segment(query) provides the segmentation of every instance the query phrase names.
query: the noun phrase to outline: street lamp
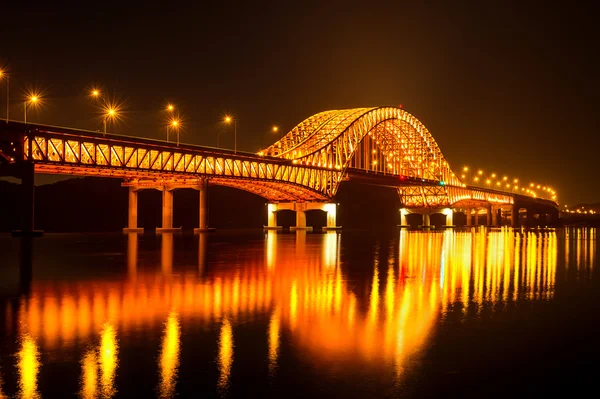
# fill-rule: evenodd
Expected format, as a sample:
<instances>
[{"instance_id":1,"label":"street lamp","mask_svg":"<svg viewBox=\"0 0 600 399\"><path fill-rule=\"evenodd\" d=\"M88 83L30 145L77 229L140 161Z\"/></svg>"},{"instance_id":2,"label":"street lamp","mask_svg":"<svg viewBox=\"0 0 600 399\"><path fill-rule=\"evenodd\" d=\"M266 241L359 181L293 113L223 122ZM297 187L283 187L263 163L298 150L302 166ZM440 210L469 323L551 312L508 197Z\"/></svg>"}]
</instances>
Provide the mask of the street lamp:
<instances>
[{"instance_id":1,"label":"street lamp","mask_svg":"<svg viewBox=\"0 0 600 399\"><path fill-rule=\"evenodd\" d=\"M469 184L473 184L471 182L471 168L467 167L469 166L464 166L463 169L463 175L461 175L461 178L466 178L466 180Z\"/></svg>"},{"instance_id":2,"label":"street lamp","mask_svg":"<svg viewBox=\"0 0 600 399\"><path fill-rule=\"evenodd\" d=\"M170 120L169 125L167 126L167 130L168 132L169 127L174 128L177 134L177 146L179 146L180 141L179 136L180 138L179 134L181 125L181 122L179 118L174 117L174 118Z\"/></svg>"},{"instance_id":3,"label":"street lamp","mask_svg":"<svg viewBox=\"0 0 600 399\"><path fill-rule=\"evenodd\" d=\"M228 124L229 124L233 123L234 127L234 153L237 153L237 125L236 120L232 117L228 115L226 117L225 115L224 122Z\"/></svg>"},{"instance_id":4,"label":"street lamp","mask_svg":"<svg viewBox=\"0 0 600 399\"><path fill-rule=\"evenodd\" d=\"M35 94L31 94L33 95L28 96L24 102L24 122L26 125L27 121L27 107L29 103L33 105L34 107L40 100L40 96Z\"/></svg>"},{"instance_id":5,"label":"street lamp","mask_svg":"<svg viewBox=\"0 0 600 399\"><path fill-rule=\"evenodd\" d=\"M272 128L272 132L278 135L279 129L279 127L275 125Z\"/></svg>"},{"instance_id":6,"label":"street lamp","mask_svg":"<svg viewBox=\"0 0 600 399\"><path fill-rule=\"evenodd\" d=\"M110 105L105 99L101 90L96 87L91 87L89 94L92 99L100 102L100 106L104 113L103 124L103 128L104 136L106 133L106 120L108 117L112 117L116 116L116 107Z\"/></svg>"},{"instance_id":7,"label":"street lamp","mask_svg":"<svg viewBox=\"0 0 600 399\"><path fill-rule=\"evenodd\" d=\"M103 125L103 129L104 135L106 135L107 129L107 121L108 119L115 120L118 116L118 109L115 107L110 105L106 105L104 112Z\"/></svg>"},{"instance_id":8,"label":"street lamp","mask_svg":"<svg viewBox=\"0 0 600 399\"><path fill-rule=\"evenodd\" d=\"M175 109L175 106L171 103L167 103L165 110L170 113L171 113L171 119L167 125L166 128L166 137L167 143L169 140L169 128L174 119L173 113Z\"/></svg>"},{"instance_id":9,"label":"street lamp","mask_svg":"<svg viewBox=\"0 0 600 399\"><path fill-rule=\"evenodd\" d=\"M9 76L4 70L0 69L0 80L2 80L5 76L6 78L6 120L8 123L9 119L9 82L10 84Z\"/></svg>"}]
</instances>

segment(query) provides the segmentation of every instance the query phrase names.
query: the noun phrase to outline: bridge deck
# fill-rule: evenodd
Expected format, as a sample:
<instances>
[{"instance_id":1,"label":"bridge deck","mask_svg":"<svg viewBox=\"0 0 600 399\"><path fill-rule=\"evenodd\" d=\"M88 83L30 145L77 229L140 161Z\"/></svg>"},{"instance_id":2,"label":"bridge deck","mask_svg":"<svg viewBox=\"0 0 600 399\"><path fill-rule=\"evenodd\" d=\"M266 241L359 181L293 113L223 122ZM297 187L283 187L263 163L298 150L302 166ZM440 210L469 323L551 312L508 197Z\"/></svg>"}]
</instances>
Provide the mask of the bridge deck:
<instances>
[{"instance_id":1,"label":"bridge deck","mask_svg":"<svg viewBox=\"0 0 600 399\"><path fill-rule=\"evenodd\" d=\"M474 186L451 186L439 181L351 168L344 171L335 168L304 165L293 160L205 146L175 143L145 138L52 126L0 121L0 166L6 167L25 161L33 162L37 173L121 178L131 182L180 186L198 186L202 179L210 179L211 183L233 187L252 192L272 201L330 201L335 194L340 181L348 180L360 183L399 188L400 193L407 198L446 196L446 206L465 199L503 204L530 201L543 205L556 204L552 201ZM423 201L423 207L434 204Z\"/></svg>"}]
</instances>

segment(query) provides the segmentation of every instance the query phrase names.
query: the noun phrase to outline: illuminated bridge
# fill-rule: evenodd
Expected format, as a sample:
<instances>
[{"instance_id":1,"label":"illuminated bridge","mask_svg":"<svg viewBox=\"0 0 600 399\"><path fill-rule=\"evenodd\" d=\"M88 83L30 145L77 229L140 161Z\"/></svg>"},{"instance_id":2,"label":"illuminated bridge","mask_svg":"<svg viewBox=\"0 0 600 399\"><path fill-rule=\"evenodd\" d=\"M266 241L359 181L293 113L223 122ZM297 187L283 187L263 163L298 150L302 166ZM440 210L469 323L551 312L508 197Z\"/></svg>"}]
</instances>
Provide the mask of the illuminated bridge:
<instances>
[{"instance_id":1,"label":"illuminated bridge","mask_svg":"<svg viewBox=\"0 0 600 399\"><path fill-rule=\"evenodd\" d=\"M321 112L303 121L277 142L256 154L110 134L23 123L14 121L0 123L0 175L22 178L28 210L33 208L33 175L37 173L120 178L129 189L129 217L127 231L142 231L137 225L137 192L143 189L157 189L163 192L162 226L159 231L177 230L172 227L173 191L180 188L194 188L200 191L200 218L198 231L207 231L207 184L229 186L256 194L268 200L268 228L277 228L276 212L286 209L296 211L296 229L306 229L306 211L315 209L327 211L327 228L336 228L336 205L333 201L341 182L348 181L396 188L401 200L401 224L406 226L408 213L421 213L424 228L430 225L429 214L440 213L446 215L446 226L453 226L453 210L465 211L467 227L478 223L479 216L485 214L487 225L499 225L502 215L509 216L513 226L519 225L519 210L526 210L527 218L535 217L547 224L557 215L557 204L553 201L506 191L467 185L453 172L431 134L419 120L403 109L392 107L375 107ZM23 231L33 230L33 211L24 217Z\"/></svg>"}]
</instances>

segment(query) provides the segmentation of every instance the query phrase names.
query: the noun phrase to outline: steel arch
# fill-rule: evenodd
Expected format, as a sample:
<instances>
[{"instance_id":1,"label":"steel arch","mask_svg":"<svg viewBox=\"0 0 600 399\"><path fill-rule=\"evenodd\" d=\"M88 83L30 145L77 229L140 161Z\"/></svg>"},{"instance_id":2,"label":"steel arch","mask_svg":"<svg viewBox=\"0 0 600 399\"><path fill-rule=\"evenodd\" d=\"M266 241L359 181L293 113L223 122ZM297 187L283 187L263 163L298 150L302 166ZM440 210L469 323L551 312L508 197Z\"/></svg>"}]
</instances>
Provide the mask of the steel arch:
<instances>
[{"instance_id":1,"label":"steel arch","mask_svg":"<svg viewBox=\"0 0 600 399\"><path fill-rule=\"evenodd\" d=\"M299 124L280 140L259 153L259 154L292 160L297 164L344 171L350 167L389 174L440 182L445 185L463 187L462 182L456 177L428 129L413 115L402 109L394 107L372 107L330 111L323 112L310 117ZM341 174L332 191L334 196L342 178Z\"/></svg>"}]
</instances>

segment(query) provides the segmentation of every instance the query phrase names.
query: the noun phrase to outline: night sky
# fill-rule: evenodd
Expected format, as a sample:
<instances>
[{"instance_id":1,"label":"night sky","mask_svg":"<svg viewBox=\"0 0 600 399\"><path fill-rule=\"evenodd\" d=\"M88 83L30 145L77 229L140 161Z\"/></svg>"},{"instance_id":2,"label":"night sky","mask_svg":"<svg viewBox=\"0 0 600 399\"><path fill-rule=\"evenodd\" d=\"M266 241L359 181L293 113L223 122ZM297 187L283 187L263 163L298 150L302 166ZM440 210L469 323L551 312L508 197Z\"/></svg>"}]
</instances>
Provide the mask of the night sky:
<instances>
[{"instance_id":1,"label":"night sky","mask_svg":"<svg viewBox=\"0 0 600 399\"><path fill-rule=\"evenodd\" d=\"M165 103L172 100L180 109L186 124L182 142L216 146L219 131L222 145L233 148L233 132L219 121L227 111L238 119L238 149L255 152L278 138L269 131L274 123L285 133L309 115L325 110L400 104L427 125L456 173L465 165L554 186L562 203L600 201L600 162L598 158L600 126L599 27L594 5L559 2L461 2L376 1L264 2L149 2L142 5L114 5L98 2L65 7L53 3L12 2L2 4L0 30L0 64L11 73L11 117L21 119L24 88L37 88L44 91L45 107L27 116L30 121L100 130L100 119L87 94L94 82L112 97L125 102L126 120L112 130L122 134L164 138ZM5 83L0 82L0 117L5 116Z\"/></svg>"}]
</instances>

